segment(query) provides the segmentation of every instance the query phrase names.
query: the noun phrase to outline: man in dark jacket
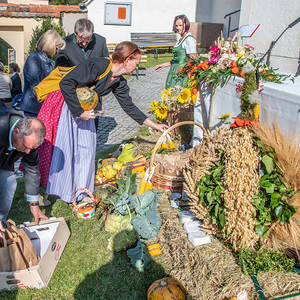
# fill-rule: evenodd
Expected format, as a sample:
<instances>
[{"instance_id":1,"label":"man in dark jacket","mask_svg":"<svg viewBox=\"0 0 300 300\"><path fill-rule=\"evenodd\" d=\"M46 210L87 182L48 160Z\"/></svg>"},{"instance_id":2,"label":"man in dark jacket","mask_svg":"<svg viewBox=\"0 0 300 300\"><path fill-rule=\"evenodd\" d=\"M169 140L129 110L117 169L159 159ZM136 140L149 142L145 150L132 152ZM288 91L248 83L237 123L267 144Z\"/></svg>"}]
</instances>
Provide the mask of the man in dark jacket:
<instances>
[{"instance_id":1,"label":"man in dark jacket","mask_svg":"<svg viewBox=\"0 0 300 300\"><path fill-rule=\"evenodd\" d=\"M10 210L17 184L14 173L14 162L21 158L24 174L25 194L36 223L40 220L47 220L48 218L43 214L39 208L39 203L38 199L40 182L40 176L38 168L38 154L37 147L43 143L46 132L43 122L36 118L32 117L25 117L13 109L9 108L2 103L0 105L0 187L0 231L4 231L7 216Z\"/></svg>"},{"instance_id":2,"label":"man in dark jacket","mask_svg":"<svg viewBox=\"0 0 300 300\"><path fill-rule=\"evenodd\" d=\"M74 33L64 38L66 45L64 49L59 51L57 55L56 66L60 66L69 67L76 66L83 61L89 58L94 57L109 57L108 50L106 44L106 40L103 36L94 33L94 25L90 20L86 19L80 19L76 21L74 28Z\"/></svg>"}]
</instances>

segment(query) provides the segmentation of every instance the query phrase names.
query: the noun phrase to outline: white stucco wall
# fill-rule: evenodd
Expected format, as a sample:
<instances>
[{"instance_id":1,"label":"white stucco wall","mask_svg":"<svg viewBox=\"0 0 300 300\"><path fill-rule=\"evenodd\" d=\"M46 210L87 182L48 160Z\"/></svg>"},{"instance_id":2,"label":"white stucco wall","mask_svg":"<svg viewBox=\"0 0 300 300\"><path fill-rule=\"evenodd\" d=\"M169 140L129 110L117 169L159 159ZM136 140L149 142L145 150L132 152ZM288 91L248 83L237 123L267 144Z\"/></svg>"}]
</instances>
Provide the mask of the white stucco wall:
<instances>
[{"instance_id":1,"label":"white stucco wall","mask_svg":"<svg viewBox=\"0 0 300 300\"><path fill-rule=\"evenodd\" d=\"M269 49L271 42L276 40L285 29L291 23L300 16L300 0L295 0L242 0L240 20L240 25L260 24L260 26L251 38L244 38L242 43L252 45L255 49L256 53L261 56L263 54ZM294 74L298 71L299 65L300 33L300 23L299 23L286 31L278 41L272 50L270 61L272 67L277 68L282 72Z\"/></svg>"},{"instance_id":2,"label":"white stucco wall","mask_svg":"<svg viewBox=\"0 0 300 300\"><path fill-rule=\"evenodd\" d=\"M196 18L196 4L197 0L175 0L169 1L153 0L149 1L145 0L117 1L108 1L111 2L121 3L132 2L132 26L108 25L104 25L104 0L92 0L87 5L88 13L88 17L94 24L95 28L95 32L105 37L108 43L118 43L126 40L130 40L130 32L172 32L172 26L175 15L185 14L191 22L195 22Z\"/></svg>"},{"instance_id":3,"label":"white stucco wall","mask_svg":"<svg viewBox=\"0 0 300 300\"><path fill-rule=\"evenodd\" d=\"M76 21L81 18L87 18L87 13L85 12L81 13L64 13L63 15L63 19L62 24L63 22L63 27L66 33L66 35L72 34L74 31L74 26Z\"/></svg>"}]
</instances>

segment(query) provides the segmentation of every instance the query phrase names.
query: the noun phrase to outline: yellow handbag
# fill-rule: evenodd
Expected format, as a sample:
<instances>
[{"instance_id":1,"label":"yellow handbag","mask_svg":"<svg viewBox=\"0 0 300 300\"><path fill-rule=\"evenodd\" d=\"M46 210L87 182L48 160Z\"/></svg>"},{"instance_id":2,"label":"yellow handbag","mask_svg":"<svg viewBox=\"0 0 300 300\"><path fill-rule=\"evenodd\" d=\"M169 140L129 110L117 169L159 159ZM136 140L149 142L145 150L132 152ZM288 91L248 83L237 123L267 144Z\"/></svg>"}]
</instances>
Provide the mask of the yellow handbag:
<instances>
[{"instance_id":1,"label":"yellow handbag","mask_svg":"<svg viewBox=\"0 0 300 300\"><path fill-rule=\"evenodd\" d=\"M39 102L43 102L46 98L49 93L59 90L60 88L59 84L62 78L75 68L77 66L70 67L66 67L58 66L45 78L36 86L34 88L35 94L36 92L37 99ZM106 71L97 78L96 81L101 79L102 78L107 75L107 73L111 70L112 64L111 60L110 63L107 68Z\"/></svg>"}]
</instances>

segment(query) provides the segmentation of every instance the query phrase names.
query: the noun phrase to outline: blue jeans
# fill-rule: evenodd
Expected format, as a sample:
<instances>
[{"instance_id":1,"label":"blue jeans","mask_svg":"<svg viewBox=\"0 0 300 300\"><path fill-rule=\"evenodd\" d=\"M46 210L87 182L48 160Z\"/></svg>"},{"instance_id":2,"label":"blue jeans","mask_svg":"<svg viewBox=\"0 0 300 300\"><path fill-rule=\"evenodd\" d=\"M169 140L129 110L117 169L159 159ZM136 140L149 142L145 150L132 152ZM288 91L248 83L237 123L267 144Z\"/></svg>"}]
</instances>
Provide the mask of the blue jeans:
<instances>
[{"instance_id":1,"label":"blue jeans","mask_svg":"<svg viewBox=\"0 0 300 300\"><path fill-rule=\"evenodd\" d=\"M1 185L0 194L0 220L2 224L3 227L6 227L6 219L11 207L14 195L17 186L17 182L13 171L11 171L0 169L0 187Z\"/></svg>"}]
</instances>

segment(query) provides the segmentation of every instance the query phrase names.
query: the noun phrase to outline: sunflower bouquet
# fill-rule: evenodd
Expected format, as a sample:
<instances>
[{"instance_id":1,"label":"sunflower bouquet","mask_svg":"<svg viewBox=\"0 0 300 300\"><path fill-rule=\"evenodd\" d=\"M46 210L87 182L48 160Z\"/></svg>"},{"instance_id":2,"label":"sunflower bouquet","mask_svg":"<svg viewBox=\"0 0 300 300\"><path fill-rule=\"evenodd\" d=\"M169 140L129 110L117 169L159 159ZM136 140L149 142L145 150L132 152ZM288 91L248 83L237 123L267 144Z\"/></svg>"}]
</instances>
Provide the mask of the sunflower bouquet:
<instances>
[{"instance_id":1,"label":"sunflower bouquet","mask_svg":"<svg viewBox=\"0 0 300 300\"><path fill-rule=\"evenodd\" d=\"M177 85L171 88L162 90L161 95L161 101L152 101L150 108L151 113L155 115L158 120L162 122L168 120L168 111L180 108L180 107L185 105L194 103L196 99L193 95L192 89L188 88L184 88Z\"/></svg>"}]
</instances>

